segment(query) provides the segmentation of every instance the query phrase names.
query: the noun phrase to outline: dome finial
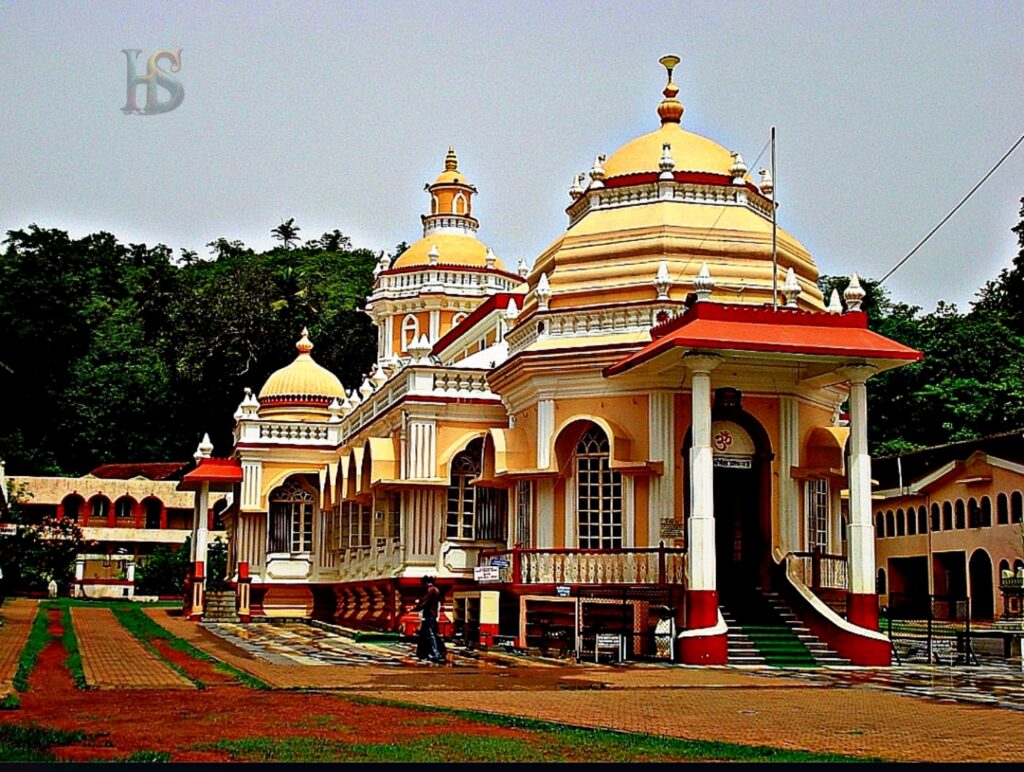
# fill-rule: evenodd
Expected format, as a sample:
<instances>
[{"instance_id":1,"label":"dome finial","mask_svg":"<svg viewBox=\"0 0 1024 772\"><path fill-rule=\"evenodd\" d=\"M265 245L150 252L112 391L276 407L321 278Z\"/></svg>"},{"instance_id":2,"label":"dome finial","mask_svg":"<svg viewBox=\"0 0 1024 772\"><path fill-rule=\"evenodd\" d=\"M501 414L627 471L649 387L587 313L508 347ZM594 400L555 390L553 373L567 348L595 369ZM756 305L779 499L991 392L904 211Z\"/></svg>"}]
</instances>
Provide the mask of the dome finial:
<instances>
[{"instance_id":1,"label":"dome finial","mask_svg":"<svg viewBox=\"0 0 1024 772\"><path fill-rule=\"evenodd\" d=\"M680 101L676 98L679 90L672 80L673 69L680 63L680 57L673 55L665 55L658 61L667 69L667 84L663 92L665 99L658 105L658 113L663 124L668 123L680 123L684 108Z\"/></svg>"},{"instance_id":2,"label":"dome finial","mask_svg":"<svg viewBox=\"0 0 1024 772\"><path fill-rule=\"evenodd\" d=\"M303 353L308 355L313 348L313 345L308 336L308 329L304 327L302 330L300 339L296 344L296 348L301 356Z\"/></svg>"},{"instance_id":3,"label":"dome finial","mask_svg":"<svg viewBox=\"0 0 1024 772\"><path fill-rule=\"evenodd\" d=\"M445 159L445 171L458 171L458 161L456 153L453 146L449 146Z\"/></svg>"}]
</instances>

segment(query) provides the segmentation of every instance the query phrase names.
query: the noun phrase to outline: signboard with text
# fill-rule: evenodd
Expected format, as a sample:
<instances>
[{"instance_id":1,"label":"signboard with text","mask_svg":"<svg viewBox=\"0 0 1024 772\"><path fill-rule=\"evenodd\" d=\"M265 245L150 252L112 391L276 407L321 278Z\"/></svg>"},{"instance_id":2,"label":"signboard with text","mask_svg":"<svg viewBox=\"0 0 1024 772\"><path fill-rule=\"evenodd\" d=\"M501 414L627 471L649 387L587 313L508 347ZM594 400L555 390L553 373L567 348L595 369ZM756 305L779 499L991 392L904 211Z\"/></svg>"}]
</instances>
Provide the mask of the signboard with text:
<instances>
[{"instance_id":1,"label":"signboard with text","mask_svg":"<svg viewBox=\"0 0 1024 772\"><path fill-rule=\"evenodd\" d=\"M474 567L474 580L480 583L495 583L500 582L500 571L499 566L489 565L487 566L480 566Z\"/></svg>"}]
</instances>

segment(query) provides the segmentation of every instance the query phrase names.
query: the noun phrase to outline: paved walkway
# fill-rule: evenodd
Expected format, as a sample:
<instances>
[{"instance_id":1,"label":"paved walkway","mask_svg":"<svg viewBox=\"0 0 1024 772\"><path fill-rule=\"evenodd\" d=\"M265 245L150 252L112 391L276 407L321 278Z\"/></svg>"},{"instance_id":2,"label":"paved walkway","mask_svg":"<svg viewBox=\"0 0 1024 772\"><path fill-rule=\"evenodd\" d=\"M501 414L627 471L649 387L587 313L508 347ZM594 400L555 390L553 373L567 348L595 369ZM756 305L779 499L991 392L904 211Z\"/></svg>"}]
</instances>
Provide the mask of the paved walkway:
<instances>
[{"instance_id":1,"label":"paved walkway","mask_svg":"<svg viewBox=\"0 0 1024 772\"><path fill-rule=\"evenodd\" d=\"M88 685L96 688L141 689L195 688L194 684L176 672L144 646L122 626L109 608L71 607L71 615L78 642L85 679Z\"/></svg>"},{"instance_id":2,"label":"paved walkway","mask_svg":"<svg viewBox=\"0 0 1024 772\"><path fill-rule=\"evenodd\" d=\"M285 648L303 638L294 654L302 657L309 640L282 626L269 625L247 643L280 634L271 646L274 662L245 650L211 630L167 614L167 609L151 608L145 612L168 629L203 650L279 688L325 689L433 707L473 710L545 720L584 727L606 728L691 739L714 740L908 761L1018 761L1024 759L1024 742L1019 711L989 705L952 703L944 694L913 690L914 683L945 683L956 676L930 668L910 669L786 671L632 665L626 667L539 664L511 656L457 656L452 667L420 665L406 655L407 666L364 664L286 664ZM1001 685L1024 695L1024 676L1004 670ZM407 643L378 647L396 657L412 648ZM368 644L332 642L330 646L371 648ZM317 633L318 646L329 646Z\"/></svg>"},{"instance_id":3,"label":"paved walkway","mask_svg":"<svg viewBox=\"0 0 1024 772\"><path fill-rule=\"evenodd\" d=\"M27 599L8 599L0 609L0 615L3 619L3 623L0 627L0 694L11 691L11 683L17 671L20 654L26 642L38 609L38 601Z\"/></svg>"}]
</instances>

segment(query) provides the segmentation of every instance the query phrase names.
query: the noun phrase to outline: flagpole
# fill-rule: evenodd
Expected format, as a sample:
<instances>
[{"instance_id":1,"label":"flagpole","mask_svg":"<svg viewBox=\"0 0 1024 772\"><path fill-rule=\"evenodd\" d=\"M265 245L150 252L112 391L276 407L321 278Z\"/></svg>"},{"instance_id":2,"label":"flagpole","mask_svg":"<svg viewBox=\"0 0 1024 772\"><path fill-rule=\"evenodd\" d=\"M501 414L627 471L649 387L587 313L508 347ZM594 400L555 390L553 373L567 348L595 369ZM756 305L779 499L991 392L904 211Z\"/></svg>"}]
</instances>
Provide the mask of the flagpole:
<instances>
[{"instance_id":1,"label":"flagpole","mask_svg":"<svg viewBox=\"0 0 1024 772\"><path fill-rule=\"evenodd\" d=\"M771 126L771 146L772 204L772 305L773 309L777 308L778 289L777 252L777 220L776 197L776 127Z\"/></svg>"}]
</instances>

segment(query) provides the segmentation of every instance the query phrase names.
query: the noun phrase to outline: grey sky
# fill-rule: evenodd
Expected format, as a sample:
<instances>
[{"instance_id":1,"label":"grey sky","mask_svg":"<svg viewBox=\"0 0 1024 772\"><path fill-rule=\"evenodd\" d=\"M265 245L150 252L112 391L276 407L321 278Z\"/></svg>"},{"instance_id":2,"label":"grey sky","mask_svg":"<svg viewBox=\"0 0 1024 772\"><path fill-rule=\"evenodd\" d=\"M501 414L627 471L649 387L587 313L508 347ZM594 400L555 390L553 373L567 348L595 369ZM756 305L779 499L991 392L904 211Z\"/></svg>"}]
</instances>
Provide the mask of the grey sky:
<instances>
[{"instance_id":1,"label":"grey sky","mask_svg":"<svg viewBox=\"0 0 1024 772\"><path fill-rule=\"evenodd\" d=\"M307 239L337 226L362 246L383 250L418 237L424 184L440 171L446 146L455 144L463 172L479 187L480 236L509 264L533 259L563 230L571 176L629 139L657 127L656 109L664 79L658 57L677 52L684 126L741 152L751 166L773 123L778 127L780 222L809 248L823 272L880 276L911 248L969 189L1024 130L1024 2L921 3L601 2L578 3L202 2L97 3L0 2L0 230L34 223L81 233L106 228L123 239L196 249L221 236L266 248L271 227L293 216ZM1012 233L1024 188L1023 147L888 284L895 298L932 308L938 298L964 304L1017 253ZM181 47L185 101L174 113L125 117L125 48L141 48L140 67L155 49Z\"/></svg>"}]
</instances>

